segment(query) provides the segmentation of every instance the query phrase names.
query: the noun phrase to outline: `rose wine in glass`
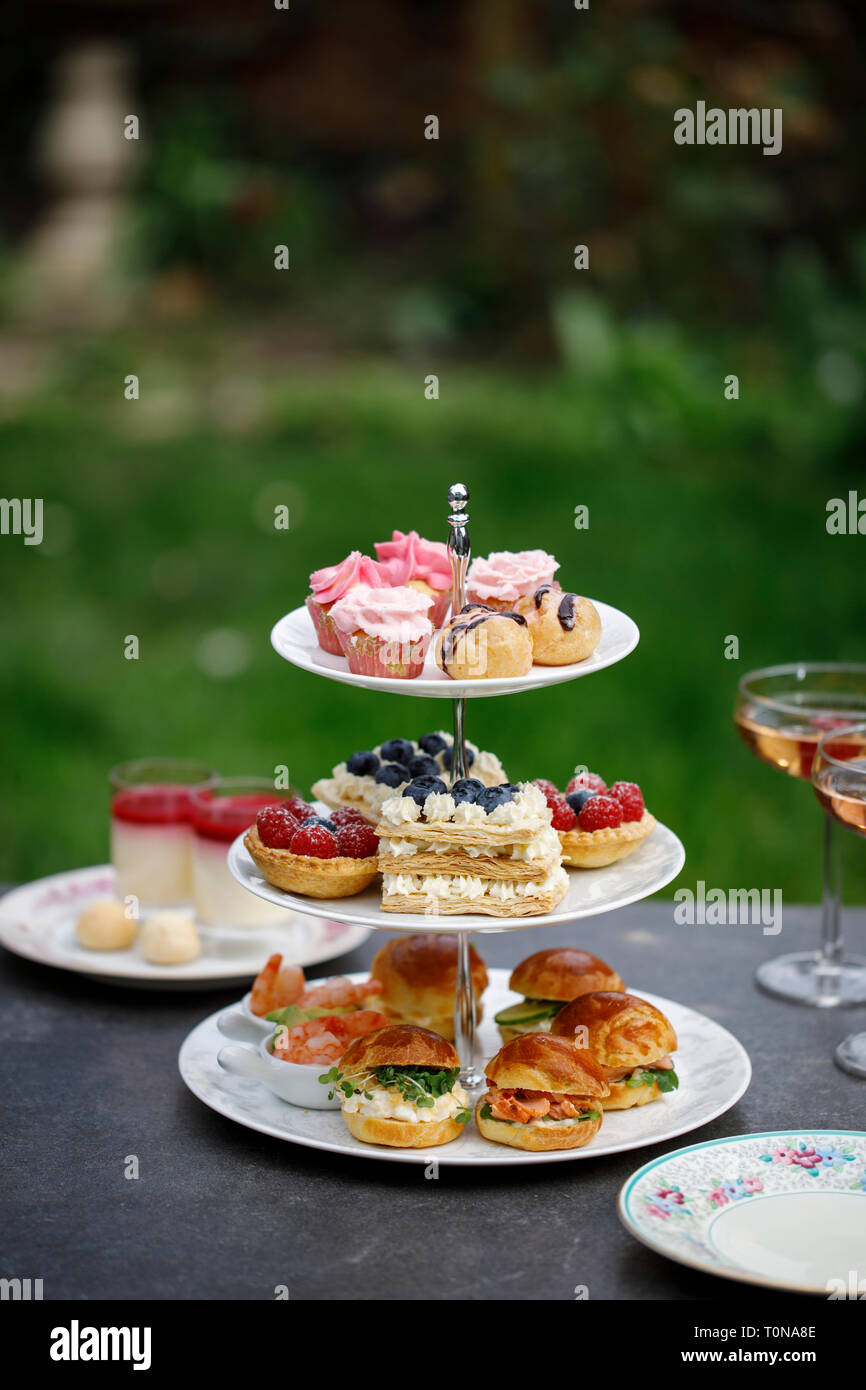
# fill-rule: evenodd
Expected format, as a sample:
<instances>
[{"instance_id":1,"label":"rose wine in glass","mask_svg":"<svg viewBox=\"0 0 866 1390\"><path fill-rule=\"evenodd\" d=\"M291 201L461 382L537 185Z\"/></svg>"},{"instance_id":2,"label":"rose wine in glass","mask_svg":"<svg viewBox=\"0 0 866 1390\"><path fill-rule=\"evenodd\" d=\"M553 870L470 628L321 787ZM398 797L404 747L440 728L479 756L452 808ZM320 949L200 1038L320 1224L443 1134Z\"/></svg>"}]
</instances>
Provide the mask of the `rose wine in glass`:
<instances>
[{"instance_id":1,"label":"rose wine in glass","mask_svg":"<svg viewBox=\"0 0 866 1390\"><path fill-rule=\"evenodd\" d=\"M814 762L812 778L815 791L827 815L862 837L866 838L866 722L855 726L827 733L819 742ZM859 1032L846 1037L836 1048L835 1059L840 1068L853 1075L866 1079L866 1032Z\"/></svg>"},{"instance_id":2,"label":"rose wine in glass","mask_svg":"<svg viewBox=\"0 0 866 1390\"><path fill-rule=\"evenodd\" d=\"M820 739L866 719L866 665L838 663L797 663L764 668L745 675L739 683L734 712L735 725L746 746L763 762L803 781L811 780ZM789 954L766 961L755 974L758 985L766 992L788 1001L824 1008L855 1005L866 1002L866 959L844 954L840 916L841 886L836 815L829 809L824 819L824 863L821 942L818 951Z\"/></svg>"}]
</instances>

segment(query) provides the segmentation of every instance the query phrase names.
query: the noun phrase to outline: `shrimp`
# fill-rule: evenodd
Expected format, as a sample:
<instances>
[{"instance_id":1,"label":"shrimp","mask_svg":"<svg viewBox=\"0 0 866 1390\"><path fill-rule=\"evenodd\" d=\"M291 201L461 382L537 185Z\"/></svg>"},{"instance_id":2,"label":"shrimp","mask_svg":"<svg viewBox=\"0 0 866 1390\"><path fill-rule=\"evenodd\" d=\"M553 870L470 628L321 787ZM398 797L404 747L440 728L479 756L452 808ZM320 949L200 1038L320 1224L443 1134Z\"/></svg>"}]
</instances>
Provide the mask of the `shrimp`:
<instances>
[{"instance_id":1,"label":"shrimp","mask_svg":"<svg viewBox=\"0 0 866 1390\"><path fill-rule=\"evenodd\" d=\"M381 993L382 985L380 981L373 979L357 984L350 981L345 977L335 977L318 984L306 985L297 1001L302 1008L317 1007L355 1009L360 1008L364 999Z\"/></svg>"},{"instance_id":2,"label":"shrimp","mask_svg":"<svg viewBox=\"0 0 866 1390\"><path fill-rule=\"evenodd\" d=\"M273 1046L274 1058L304 1065L333 1063L339 1060L351 1039L388 1025L387 1017L375 1011L361 1010L347 1016L326 1016L308 1021L288 1029L277 1030Z\"/></svg>"},{"instance_id":3,"label":"shrimp","mask_svg":"<svg viewBox=\"0 0 866 1390\"><path fill-rule=\"evenodd\" d=\"M253 983L250 994L250 1011L260 1017L265 1017L268 1013L297 1002L304 986L304 974L300 967L290 964L282 965L282 954L276 953L270 957Z\"/></svg>"}]
</instances>

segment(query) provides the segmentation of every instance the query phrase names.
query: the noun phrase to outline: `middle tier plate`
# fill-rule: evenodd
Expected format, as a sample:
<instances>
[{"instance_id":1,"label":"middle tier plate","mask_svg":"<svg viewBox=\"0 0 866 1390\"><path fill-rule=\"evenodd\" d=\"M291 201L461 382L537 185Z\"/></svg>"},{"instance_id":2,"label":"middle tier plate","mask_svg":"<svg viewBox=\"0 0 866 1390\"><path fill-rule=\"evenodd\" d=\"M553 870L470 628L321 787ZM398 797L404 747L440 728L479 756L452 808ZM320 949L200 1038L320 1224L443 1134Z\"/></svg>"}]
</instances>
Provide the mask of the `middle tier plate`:
<instances>
[{"instance_id":1,"label":"middle tier plate","mask_svg":"<svg viewBox=\"0 0 866 1390\"><path fill-rule=\"evenodd\" d=\"M338 899L317 899L298 896L276 888L263 879L239 835L228 852L228 867L235 878L248 890L273 903L307 915L320 916L347 924L396 931L419 932L500 932L542 926L602 914L642 900L669 884L683 868L686 854L678 837L661 823L632 855L604 868L568 870L569 892L553 911L540 916L494 917L472 914L453 916L383 912L379 882L354 897Z\"/></svg>"}]
</instances>

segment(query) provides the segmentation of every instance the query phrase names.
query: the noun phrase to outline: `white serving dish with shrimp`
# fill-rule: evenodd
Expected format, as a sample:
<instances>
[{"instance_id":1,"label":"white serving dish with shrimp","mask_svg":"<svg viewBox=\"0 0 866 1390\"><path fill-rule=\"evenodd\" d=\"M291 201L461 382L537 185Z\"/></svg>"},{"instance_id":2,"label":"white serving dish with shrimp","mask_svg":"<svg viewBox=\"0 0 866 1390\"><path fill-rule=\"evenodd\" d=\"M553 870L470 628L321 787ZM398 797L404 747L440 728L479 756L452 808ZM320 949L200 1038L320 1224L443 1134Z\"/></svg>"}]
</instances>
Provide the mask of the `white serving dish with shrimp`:
<instances>
[{"instance_id":1,"label":"white serving dish with shrimp","mask_svg":"<svg viewBox=\"0 0 866 1390\"><path fill-rule=\"evenodd\" d=\"M374 980L353 981L343 975L307 984L303 971L299 966L283 962L281 955L275 953L269 957L250 989L241 1002L241 1011L246 1019L268 1033L273 1031L273 1023L267 1020L267 1014L295 1005L303 1009L321 1008L345 1011L353 1011L365 1008L367 1003L381 992L381 983Z\"/></svg>"}]
</instances>

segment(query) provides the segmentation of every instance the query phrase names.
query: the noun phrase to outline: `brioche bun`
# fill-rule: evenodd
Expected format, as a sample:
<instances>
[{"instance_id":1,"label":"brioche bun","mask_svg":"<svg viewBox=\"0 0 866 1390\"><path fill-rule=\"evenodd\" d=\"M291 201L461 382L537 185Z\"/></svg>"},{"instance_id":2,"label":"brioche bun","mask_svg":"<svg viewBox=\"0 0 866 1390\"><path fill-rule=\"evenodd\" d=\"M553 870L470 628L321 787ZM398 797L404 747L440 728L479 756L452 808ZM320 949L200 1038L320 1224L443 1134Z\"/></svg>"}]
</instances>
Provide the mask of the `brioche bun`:
<instances>
[{"instance_id":1,"label":"brioche bun","mask_svg":"<svg viewBox=\"0 0 866 1390\"><path fill-rule=\"evenodd\" d=\"M425 1148L437 1146L450 1142L459 1136L465 1127L451 1117L437 1122L415 1123L356 1113L347 1113L343 1110L342 1117L350 1133L362 1142L393 1147Z\"/></svg>"},{"instance_id":2,"label":"brioche bun","mask_svg":"<svg viewBox=\"0 0 866 1390\"><path fill-rule=\"evenodd\" d=\"M580 995L593 991L608 990L621 991L624 987L620 976L600 958L586 951L573 948L561 947L538 951L519 963L513 970L509 983L511 989L531 999L559 1001L570 1001Z\"/></svg>"},{"instance_id":3,"label":"brioche bun","mask_svg":"<svg viewBox=\"0 0 866 1390\"><path fill-rule=\"evenodd\" d=\"M382 1028L353 1040L340 1059L339 1067L342 1072L361 1072L385 1066L406 1067L419 1067L432 1070L457 1069L460 1065L458 1054L452 1044L431 1030L411 1024L399 1024Z\"/></svg>"},{"instance_id":4,"label":"brioche bun","mask_svg":"<svg viewBox=\"0 0 866 1390\"><path fill-rule=\"evenodd\" d=\"M614 1069L647 1066L666 1054L677 1050L676 1033L664 1014L649 1002L626 992L598 991L579 996L558 1013L551 1026L552 1035L564 1038L573 1038L578 1029L586 1029L585 1045L605 1068Z\"/></svg>"},{"instance_id":5,"label":"brioche bun","mask_svg":"<svg viewBox=\"0 0 866 1390\"><path fill-rule=\"evenodd\" d=\"M481 1111L487 1099L482 1096L476 1104L475 1117L477 1127L482 1136L490 1141L533 1152L578 1148L587 1144L601 1128L602 1122L601 1106L596 1120L578 1121L571 1125L560 1122L547 1124L540 1122L527 1124L513 1123L483 1117Z\"/></svg>"},{"instance_id":6,"label":"brioche bun","mask_svg":"<svg viewBox=\"0 0 866 1390\"><path fill-rule=\"evenodd\" d=\"M485 1074L497 1087L507 1089L526 1089L596 1098L607 1097L609 1088L602 1066L590 1052L578 1049L566 1038L539 1033L521 1035L507 1042L485 1067Z\"/></svg>"},{"instance_id":7,"label":"brioche bun","mask_svg":"<svg viewBox=\"0 0 866 1390\"><path fill-rule=\"evenodd\" d=\"M656 1080L650 1085L645 1085L630 1087L623 1082L610 1082L610 1096L604 1099L603 1104L605 1110L621 1110L643 1106L660 1098L662 1094Z\"/></svg>"},{"instance_id":8,"label":"brioche bun","mask_svg":"<svg viewBox=\"0 0 866 1390\"><path fill-rule=\"evenodd\" d=\"M428 1026L439 1035L450 1040L454 1037L454 1000L457 978L457 940L449 934L429 933L395 937L385 943L375 955L371 968L371 977L382 982L382 992L367 1004L369 1008L377 1008L396 1020ZM476 999L476 1021L481 1017L480 997L489 982L485 965L475 948L470 945L470 968Z\"/></svg>"}]
</instances>

